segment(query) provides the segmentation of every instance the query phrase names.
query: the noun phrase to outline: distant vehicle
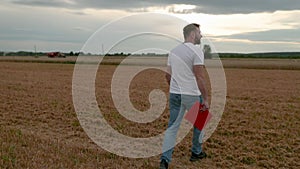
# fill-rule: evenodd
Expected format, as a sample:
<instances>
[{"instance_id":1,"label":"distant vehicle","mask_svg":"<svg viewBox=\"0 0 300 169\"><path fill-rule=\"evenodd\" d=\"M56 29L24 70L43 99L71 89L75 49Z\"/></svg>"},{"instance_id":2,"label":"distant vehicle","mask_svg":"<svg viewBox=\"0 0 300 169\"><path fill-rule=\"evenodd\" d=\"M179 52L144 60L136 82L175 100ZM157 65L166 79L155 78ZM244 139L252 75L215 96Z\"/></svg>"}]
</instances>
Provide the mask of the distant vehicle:
<instances>
[{"instance_id":1,"label":"distant vehicle","mask_svg":"<svg viewBox=\"0 0 300 169\"><path fill-rule=\"evenodd\" d=\"M47 56L50 58L65 58L66 57L63 53L57 52L49 52L51 53L47 53Z\"/></svg>"}]
</instances>

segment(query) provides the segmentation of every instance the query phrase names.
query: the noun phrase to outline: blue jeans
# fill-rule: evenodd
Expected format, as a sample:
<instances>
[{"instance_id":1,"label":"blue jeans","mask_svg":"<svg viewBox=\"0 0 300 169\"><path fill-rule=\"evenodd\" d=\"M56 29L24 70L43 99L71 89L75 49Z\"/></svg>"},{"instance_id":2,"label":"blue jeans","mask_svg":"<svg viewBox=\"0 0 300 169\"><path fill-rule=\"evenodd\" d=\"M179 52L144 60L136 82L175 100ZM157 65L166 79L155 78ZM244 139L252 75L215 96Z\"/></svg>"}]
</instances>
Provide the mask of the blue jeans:
<instances>
[{"instance_id":1,"label":"blue jeans","mask_svg":"<svg viewBox=\"0 0 300 169\"><path fill-rule=\"evenodd\" d=\"M163 145L162 150L163 148L163 153L161 156L161 160L163 159L167 161L168 163L171 162L172 158L172 154L174 150L174 147L176 143L176 139L177 133L185 113L187 111L194 105L196 101L202 103L202 97L200 96L185 95L177 94L170 93L170 118L168 124L168 128L166 132L165 133ZM198 129L194 127L193 132L192 149L190 150L194 153L198 154L202 152L202 139L203 133Z\"/></svg>"}]
</instances>

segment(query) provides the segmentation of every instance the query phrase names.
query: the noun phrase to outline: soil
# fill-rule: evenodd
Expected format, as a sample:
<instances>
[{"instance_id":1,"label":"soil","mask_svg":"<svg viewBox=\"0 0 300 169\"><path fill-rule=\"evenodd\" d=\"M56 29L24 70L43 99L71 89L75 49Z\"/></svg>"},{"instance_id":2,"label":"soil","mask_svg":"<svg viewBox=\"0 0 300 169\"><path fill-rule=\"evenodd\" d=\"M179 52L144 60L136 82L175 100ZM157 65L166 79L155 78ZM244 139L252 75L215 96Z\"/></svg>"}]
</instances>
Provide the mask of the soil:
<instances>
[{"instance_id":1,"label":"soil","mask_svg":"<svg viewBox=\"0 0 300 169\"><path fill-rule=\"evenodd\" d=\"M159 155L150 158L136 159L121 157L108 152L96 145L81 128L74 109L72 99L72 80L74 64L20 62L2 61L0 65L0 141L1 145L0 158L0 168L147 168L151 169L158 168L159 162ZM170 168L300 168L300 70L290 70L270 69L257 68L253 69L246 66L239 68L236 64L234 68L225 68L227 83L227 98L225 110L221 120L215 132L203 145L208 157L198 162L193 163L189 162L192 131L176 146ZM96 96L100 109L111 126L121 133L133 137L145 137L154 136L164 131L167 126L169 112L167 108L160 117L152 123L142 124L131 122L120 115L114 106L111 96L110 89L111 78L117 65L101 65L96 79ZM148 109L150 105L148 98L151 91L158 88L167 94L168 86L165 81L163 72L153 69L142 72L135 77L130 85L130 98L133 105L138 109L144 111Z\"/></svg>"}]
</instances>

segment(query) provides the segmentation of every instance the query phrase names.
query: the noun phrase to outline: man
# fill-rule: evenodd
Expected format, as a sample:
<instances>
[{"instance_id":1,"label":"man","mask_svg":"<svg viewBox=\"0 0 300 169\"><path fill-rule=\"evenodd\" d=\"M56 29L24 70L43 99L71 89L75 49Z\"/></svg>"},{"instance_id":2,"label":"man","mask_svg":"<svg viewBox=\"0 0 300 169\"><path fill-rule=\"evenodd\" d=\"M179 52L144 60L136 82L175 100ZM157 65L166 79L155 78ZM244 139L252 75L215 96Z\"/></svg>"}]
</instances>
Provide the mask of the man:
<instances>
[{"instance_id":1,"label":"man","mask_svg":"<svg viewBox=\"0 0 300 169\"><path fill-rule=\"evenodd\" d=\"M183 32L185 41L170 51L168 58L168 65L166 78L170 86L170 118L168 124L168 128L165 134L163 145L163 153L161 156L160 169L167 169L168 165L171 161L176 139L177 133L186 110L189 110L197 101L202 103L208 109L209 107L207 90L205 86L204 74L205 70L204 63L204 56L202 50L196 45L199 44L202 37L199 26L198 24L193 23L184 27ZM202 151L202 135L201 131L194 127L192 144L190 161L196 161L206 157L206 153Z\"/></svg>"}]
</instances>

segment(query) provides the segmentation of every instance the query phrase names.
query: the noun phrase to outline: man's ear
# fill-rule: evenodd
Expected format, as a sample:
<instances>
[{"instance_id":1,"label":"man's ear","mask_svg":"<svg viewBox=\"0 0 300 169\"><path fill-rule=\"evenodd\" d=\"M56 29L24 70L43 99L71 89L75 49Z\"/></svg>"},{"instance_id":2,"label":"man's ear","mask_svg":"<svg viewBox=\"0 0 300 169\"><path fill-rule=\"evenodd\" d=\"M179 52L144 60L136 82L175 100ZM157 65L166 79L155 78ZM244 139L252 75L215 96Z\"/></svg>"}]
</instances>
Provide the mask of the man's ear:
<instances>
[{"instance_id":1,"label":"man's ear","mask_svg":"<svg viewBox=\"0 0 300 169\"><path fill-rule=\"evenodd\" d=\"M194 31L193 30L190 34L190 36L194 39L196 35Z\"/></svg>"}]
</instances>

